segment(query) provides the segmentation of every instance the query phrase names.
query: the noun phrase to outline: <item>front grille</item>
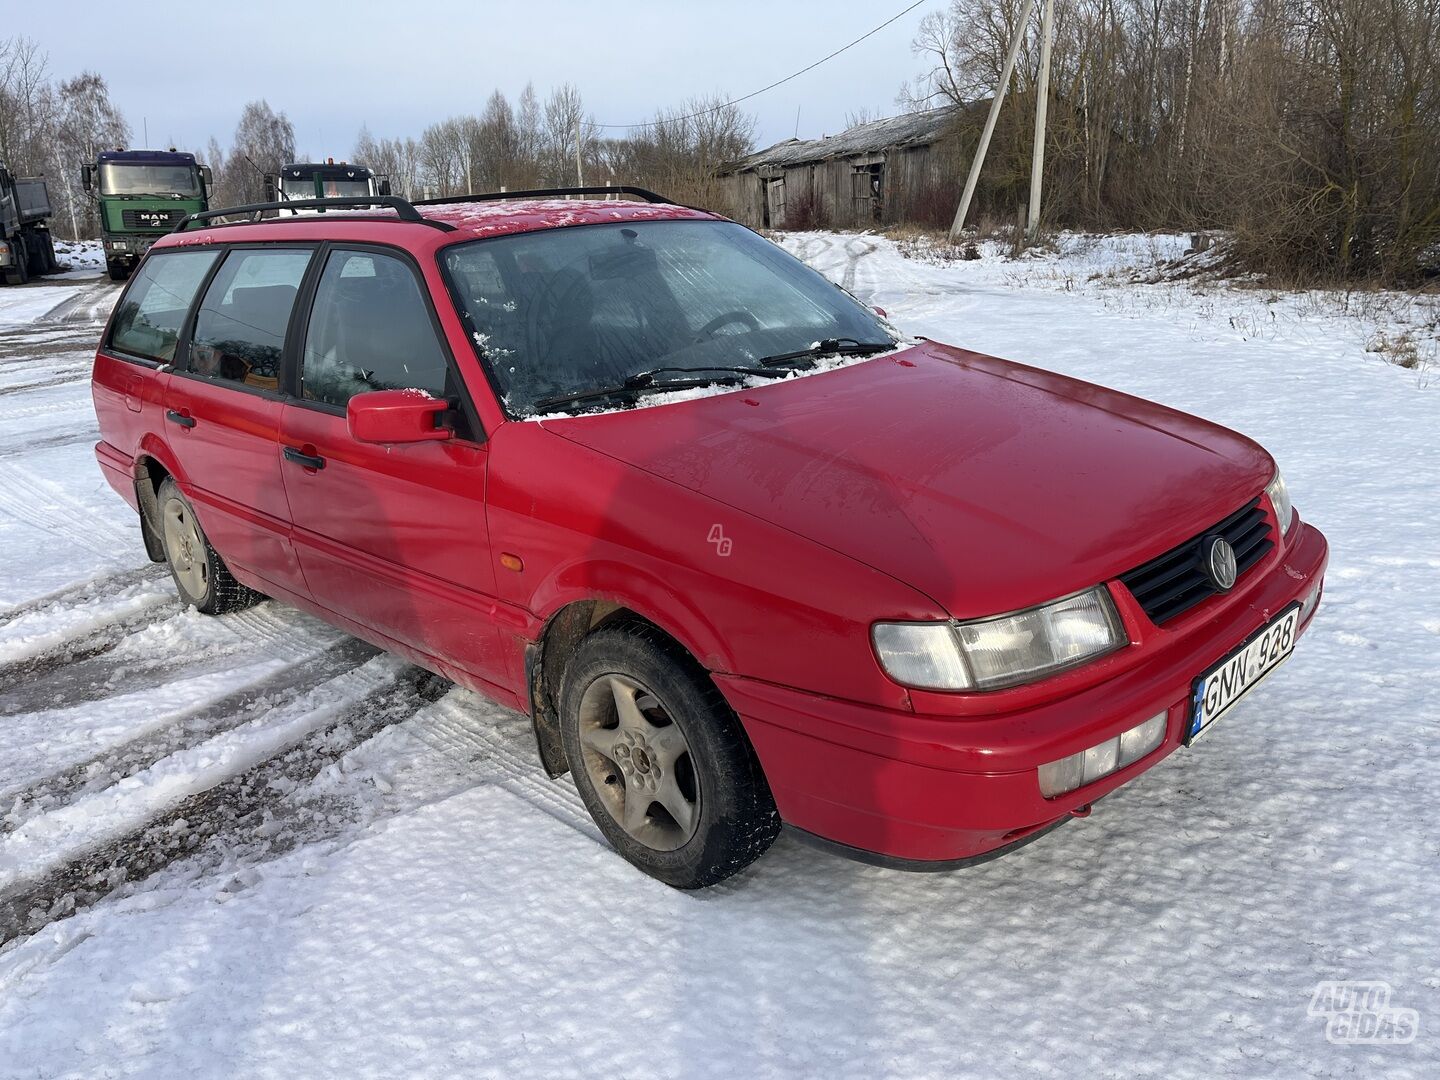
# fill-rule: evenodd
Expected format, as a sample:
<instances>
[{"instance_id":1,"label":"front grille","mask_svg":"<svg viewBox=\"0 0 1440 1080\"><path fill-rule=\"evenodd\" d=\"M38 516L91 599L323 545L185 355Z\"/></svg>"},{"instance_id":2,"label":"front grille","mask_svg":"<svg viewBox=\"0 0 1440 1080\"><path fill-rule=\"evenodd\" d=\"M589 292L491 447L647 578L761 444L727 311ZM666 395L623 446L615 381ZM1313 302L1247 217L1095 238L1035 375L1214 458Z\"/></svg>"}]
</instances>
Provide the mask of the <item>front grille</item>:
<instances>
[{"instance_id":1,"label":"front grille","mask_svg":"<svg viewBox=\"0 0 1440 1080\"><path fill-rule=\"evenodd\" d=\"M1217 536L1225 539L1235 551L1237 566L1237 581L1274 547L1270 523L1257 498L1244 507L1201 534L1119 577L1154 623L1164 624L1218 592L1204 568L1209 545L1204 542Z\"/></svg>"},{"instance_id":2,"label":"front grille","mask_svg":"<svg viewBox=\"0 0 1440 1080\"><path fill-rule=\"evenodd\" d=\"M152 228L169 230L186 215L186 211L175 209L122 209L122 222L125 229L139 229Z\"/></svg>"}]
</instances>

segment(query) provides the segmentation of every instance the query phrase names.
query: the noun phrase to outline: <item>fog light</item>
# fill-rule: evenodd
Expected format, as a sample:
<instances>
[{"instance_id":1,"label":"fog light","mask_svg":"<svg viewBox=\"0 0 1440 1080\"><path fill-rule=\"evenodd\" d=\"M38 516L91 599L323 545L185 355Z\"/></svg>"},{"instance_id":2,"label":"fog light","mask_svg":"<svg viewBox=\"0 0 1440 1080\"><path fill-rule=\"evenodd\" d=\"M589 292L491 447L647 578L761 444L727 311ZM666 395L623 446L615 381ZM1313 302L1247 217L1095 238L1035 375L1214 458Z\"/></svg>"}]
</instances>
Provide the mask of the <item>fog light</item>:
<instances>
[{"instance_id":1,"label":"fog light","mask_svg":"<svg viewBox=\"0 0 1440 1080\"><path fill-rule=\"evenodd\" d=\"M1314 587L1302 600L1297 625L1305 624L1318 605L1323 589L1323 581L1317 582Z\"/></svg>"},{"instance_id":2,"label":"fog light","mask_svg":"<svg viewBox=\"0 0 1440 1080\"><path fill-rule=\"evenodd\" d=\"M1168 711L1164 711L1111 739L1085 750L1039 767L1038 774L1041 793L1047 798L1053 798L1095 781L1146 756L1162 743L1165 735Z\"/></svg>"},{"instance_id":3,"label":"fog light","mask_svg":"<svg viewBox=\"0 0 1440 1080\"><path fill-rule=\"evenodd\" d=\"M112 250L124 250L126 246L125 241L112 241L111 246Z\"/></svg>"}]
</instances>

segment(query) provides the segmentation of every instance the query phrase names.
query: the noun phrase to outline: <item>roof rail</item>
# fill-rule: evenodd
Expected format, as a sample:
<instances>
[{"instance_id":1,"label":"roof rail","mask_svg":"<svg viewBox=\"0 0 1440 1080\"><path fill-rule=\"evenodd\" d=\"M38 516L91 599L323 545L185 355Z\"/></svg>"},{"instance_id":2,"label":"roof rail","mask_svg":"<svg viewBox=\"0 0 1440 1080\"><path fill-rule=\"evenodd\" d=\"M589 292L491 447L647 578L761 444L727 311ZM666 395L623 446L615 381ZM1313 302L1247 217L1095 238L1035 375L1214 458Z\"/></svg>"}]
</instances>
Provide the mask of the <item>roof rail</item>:
<instances>
[{"instance_id":1,"label":"roof rail","mask_svg":"<svg viewBox=\"0 0 1440 1080\"><path fill-rule=\"evenodd\" d=\"M650 203L673 204L673 200L644 188L632 186L578 186L481 193L413 200L415 206L496 201L512 199L583 195L605 195L626 194L636 196Z\"/></svg>"},{"instance_id":2,"label":"roof rail","mask_svg":"<svg viewBox=\"0 0 1440 1080\"><path fill-rule=\"evenodd\" d=\"M307 209L336 209L370 207L380 207L392 209L397 213L395 218L381 217L367 220L395 221L421 224L447 231L454 231L454 227L446 223L427 219L407 200L393 196L357 196L275 201L228 207L191 214L181 220L172 231L181 233L191 226L218 218L242 215L254 215L251 223L284 222L287 218L263 219L262 212Z\"/></svg>"}]
</instances>

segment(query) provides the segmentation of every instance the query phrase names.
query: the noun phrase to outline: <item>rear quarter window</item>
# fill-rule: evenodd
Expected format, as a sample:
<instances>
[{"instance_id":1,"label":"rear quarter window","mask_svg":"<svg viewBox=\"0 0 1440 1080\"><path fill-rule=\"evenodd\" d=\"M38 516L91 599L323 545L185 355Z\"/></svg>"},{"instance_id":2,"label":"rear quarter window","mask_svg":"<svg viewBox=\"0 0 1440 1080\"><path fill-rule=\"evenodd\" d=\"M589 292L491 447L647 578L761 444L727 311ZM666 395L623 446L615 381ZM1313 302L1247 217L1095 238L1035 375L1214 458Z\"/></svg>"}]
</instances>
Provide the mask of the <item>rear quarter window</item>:
<instances>
[{"instance_id":1,"label":"rear quarter window","mask_svg":"<svg viewBox=\"0 0 1440 1080\"><path fill-rule=\"evenodd\" d=\"M173 363L179 333L200 286L219 256L218 250L151 253L138 271L119 302L109 344L113 350L161 363Z\"/></svg>"}]
</instances>

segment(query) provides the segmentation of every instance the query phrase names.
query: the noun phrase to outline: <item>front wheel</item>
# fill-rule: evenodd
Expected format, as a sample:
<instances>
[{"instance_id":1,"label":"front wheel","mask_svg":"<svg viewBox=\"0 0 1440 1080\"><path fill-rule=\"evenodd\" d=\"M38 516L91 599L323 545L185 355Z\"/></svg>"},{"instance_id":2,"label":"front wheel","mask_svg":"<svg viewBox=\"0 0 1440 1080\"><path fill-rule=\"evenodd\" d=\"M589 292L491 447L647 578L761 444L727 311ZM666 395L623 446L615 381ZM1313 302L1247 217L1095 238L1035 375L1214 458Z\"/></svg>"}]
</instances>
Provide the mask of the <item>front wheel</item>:
<instances>
[{"instance_id":1,"label":"front wheel","mask_svg":"<svg viewBox=\"0 0 1440 1080\"><path fill-rule=\"evenodd\" d=\"M29 279L29 254L27 248L22 239L18 238L10 243L11 262L4 272L4 277L7 284L14 285L25 285Z\"/></svg>"},{"instance_id":2,"label":"front wheel","mask_svg":"<svg viewBox=\"0 0 1440 1080\"><path fill-rule=\"evenodd\" d=\"M677 888L693 889L715 884L745 868L768 849L781 827L769 788L737 717L696 662L652 627L619 623L593 631L582 643L566 671L561 697L561 735L579 794L604 834L622 855L646 873Z\"/></svg>"},{"instance_id":3,"label":"front wheel","mask_svg":"<svg viewBox=\"0 0 1440 1080\"><path fill-rule=\"evenodd\" d=\"M217 615L250 606L264 597L237 581L230 573L219 554L211 547L194 515L193 509L172 478L167 477L161 484L157 496L161 540L179 595L183 602L205 614Z\"/></svg>"},{"instance_id":4,"label":"front wheel","mask_svg":"<svg viewBox=\"0 0 1440 1080\"><path fill-rule=\"evenodd\" d=\"M117 282L123 282L129 277L130 271L126 263L121 262L107 262L107 272L110 280Z\"/></svg>"}]
</instances>

